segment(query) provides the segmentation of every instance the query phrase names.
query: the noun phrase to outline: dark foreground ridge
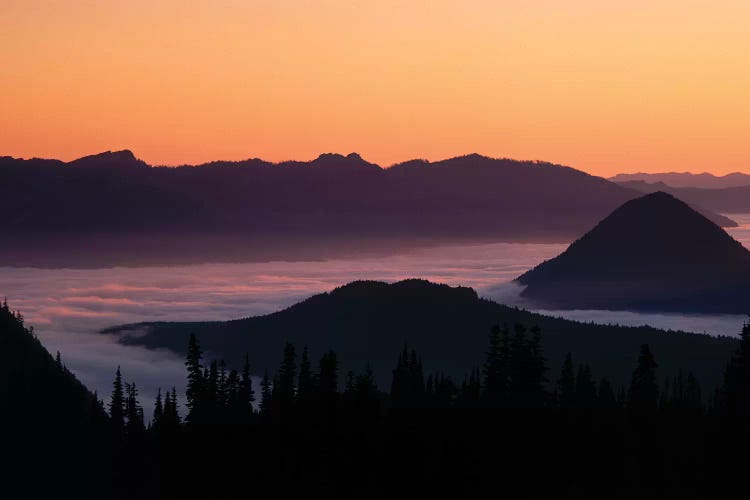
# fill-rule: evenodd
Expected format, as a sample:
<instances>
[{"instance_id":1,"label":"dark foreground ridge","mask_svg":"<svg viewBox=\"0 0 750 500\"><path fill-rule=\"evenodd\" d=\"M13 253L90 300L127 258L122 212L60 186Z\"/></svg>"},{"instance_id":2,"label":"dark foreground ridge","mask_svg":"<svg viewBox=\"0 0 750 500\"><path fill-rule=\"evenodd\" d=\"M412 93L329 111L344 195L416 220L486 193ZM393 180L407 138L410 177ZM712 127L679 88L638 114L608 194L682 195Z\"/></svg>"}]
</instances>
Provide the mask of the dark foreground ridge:
<instances>
[{"instance_id":1,"label":"dark foreground ridge","mask_svg":"<svg viewBox=\"0 0 750 500\"><path fill-rule=\"evenodd\" d=\"M13 313L4 302L0 307L0 432L3 450L2 480L4 492L11 497L17 494L31 498L51 497L64 492L74 492L84 497L93 496L99 487L107 482L106 475L110 474L112 464L106 451L108 444L108 417L97 397L86 389L63 364L59 356L52 358L31 329L25 328L20 313Z\"/></svg>"},{"instance_id":2,"label":"dark foreground ridge","mask_svg":"<svg viewBox=\"0 0 750 500\"><path fill-rule=\"evenodd\" d=\"M516 279L527 288L521 294L542 307L574 309L615 309L746 314L750 309L750 252L719 227L681 201L666 193L657 192L626 202L582 237L573 243L560 255L541 264Z\"/></svg>"},{"instance_id":3,"label":"dark foreground ridge","mask_svg":"<svg viewBox=\"0 0 750 500\"><path fill-rule=\"evenodd\" d=\"M394 356L406 342L419 351L426 369L438 369L455 378L461 378L476 365L476 353L484 350L488 325L512 325L519 323L538 326L545 332L542 345L553 367L560 365L568 351L597 372L606 372L617 384L626 384L632 369L632 354L641 344L648 343L658 357L665 374L671 376L690 367L710 389L720 383L722 363L736 347L736 340L695 334L667 332L648 327L635 328L581 323L535 314L480 298L471 288L440 285L421 280L407 280L391 284L369 281L358 281L312 297L278 313L225 322L144 323L114 327L104 332L120 335L120 342L152 348L167 348L184 355L190 333L195 333L209 355L236 364L247 350L252 365L260 371L273 368L277 356L286 341L309 347L312 356L319 356L329 348L339 352L343 370L360 370L368 363L379 382L389 380Z\"/></svg>"},{"instance_id":4,"label":"dark foreground ridge","mask_svg":"<svg viewBox=\"0 0 750 500\"><path fill-rule=\"evenodd\" d=\"M248 354L237 364L211 359L194 334L186 338L186 397L173 388L157 393L152 416L144 415L136 386L117 367L107 409L83 389L62 390L61 381L77 386L61 359L56 362L38 345L28 352L22 344L36 341L19 316L0 308L0 351L9 370L0 380L4 406L2 430L13 438L4 440L3 488L23 492L25 498L187 499L261 497L386 498L480 498L500 495L528 498L742 497L746 492L746 464L735 456L750 443L750 326L744 326L734 354L716 363L724 375L718 389L709 391L690 366L670 377L647 343L630 353L630 376L620 384L569 353L559 365L550 362L544 349L546 332L537 325L488 326L474 358L473 368L459 378L449 374L454 359L443 359L443 366L428 367L419 349L403 344L393 352L388 377L376 377L370 365L346 372L340 352L328 349L315 356L310 348L285 341L258 386L251 375L259 373ZM403 302L420 290L432 301L451 296L477 302L474 292L409 281L396 284L356 283L326 295L342 299L372 299L373 315L384 306L376 297L386 295ZM411 330L414 337L423 329L434 342L440 337L427 321ZM46 370L42 384L35 384L26 364ZM461 319L471 325L469 312L456 310L454 325L463 334ZM362 323L350 323L352 336L357 336ZM661 332L660 336L678 338L685 335Z\"/></svg>"}]
</instances>

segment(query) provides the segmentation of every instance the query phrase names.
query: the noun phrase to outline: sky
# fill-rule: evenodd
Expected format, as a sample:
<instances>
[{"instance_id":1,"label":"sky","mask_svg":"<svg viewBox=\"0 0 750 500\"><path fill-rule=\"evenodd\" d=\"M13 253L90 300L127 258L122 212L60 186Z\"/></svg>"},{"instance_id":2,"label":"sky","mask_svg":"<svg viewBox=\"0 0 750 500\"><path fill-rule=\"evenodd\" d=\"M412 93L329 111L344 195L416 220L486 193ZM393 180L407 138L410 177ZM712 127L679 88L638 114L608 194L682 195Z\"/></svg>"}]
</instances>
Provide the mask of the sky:
<instances>
[{"instance_id":1,"label":"sky","mask_svg":"<svg viewBox=\"0 0 750 500\"><path fill-rule=\"evenodd\" d=\"M750 149L746 145L750 109L749 2L737 0L533 0L394 1L324 0L0 0L0 155L71 159L107 150L130 149L150 164L170 165L258 157L273 161L312 159L324 152L355 153L384 166L413 158L440 159L472 152L498 157L554 161L607 177L619 172L706 171L718 174L750 170Z\"/></svg>"}]
</instances>

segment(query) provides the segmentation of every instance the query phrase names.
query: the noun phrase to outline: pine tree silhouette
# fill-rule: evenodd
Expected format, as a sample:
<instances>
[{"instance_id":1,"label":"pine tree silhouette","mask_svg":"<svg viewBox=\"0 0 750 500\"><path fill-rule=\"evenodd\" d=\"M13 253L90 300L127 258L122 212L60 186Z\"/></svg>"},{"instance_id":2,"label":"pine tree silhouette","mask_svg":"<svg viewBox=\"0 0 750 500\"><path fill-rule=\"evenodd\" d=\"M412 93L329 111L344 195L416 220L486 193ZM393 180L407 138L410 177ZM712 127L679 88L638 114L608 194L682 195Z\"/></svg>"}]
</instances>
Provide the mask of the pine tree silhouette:
<instances>
[{"instance_id":1,"label":"pine tree silhouette","mask_svg":"<svg viewBox=\"0 0 750 500\"><path fill-rule=\"evenodd\" d=\"M300 360L297 396L298 400L302 402L310 400L315 397L315 380L308 354L308 350L307 346L304 346Z\"/></svg>"},{"instance_id":2,"label":"pine tree silhouette","mask_svg":"<svg viewBox=\"0 0 750 500\"><path fill-rule=\"evenodd\" d=\"M265 370L263 378L261 382L261 392L260 411L262 416L266 417L270 416L271 412L272 404L272 394L271 379L270 381L268 370Z\"/></svg>"},{"instance_id":3,"label":"pine tree silhouette","mask_svg":"<svg viewBox=\"0 0 750 500\"><path fill-rule=\"evenodd\" d=\"M638 364L633 374L628 396L628 407L632 412L642 415L649 415L656 412L659 394L659 389L656 380L656 371L657 365L648 345L644 344L641 348Z\"/></svg>"},{"instance_id":4,"label":"pine tree silhouette","mask_svg":"<svg viewBox=\"0 0 750 500\"><path fill-rule=\"evenodd\" d=\"M592 378L590 367L587 365L579 365L576 377L576 392L575 396L576 406L581 409L591 410L597 406L597 390L594 382Z\"/></svg>"},{"instance_id":5,"label":"pine tree silhouette","mask_svg":"<svg viewBox=\"0 0 750 500\"><path fill-rule=\"evenodd\" d=\"M557 385L557 391L560 409L570 410L576 407L576 375L571 353L567 353Z\"/></svg>"},{"instance_id":6,"label":"pine tree silhouette","mask_svg":"<svg viewBox=\"0 0 750 500\"><path fill-rule=\"evenodd\" d=\"M605 410L611 411L617 408L617 402L613 388L608 378L603 376L599 383L599 388L597 398L599 407Z\"/></svg>"},{"instance_id":7,"label":"pine tree silhouette","mask_svg":"<svg viewBox=\"0 0 750 500\"><path fill-rule=\"evenodd\" d=\"M164 409L161 392L161 388L158 388L151 425L152 428L157 432L159 432L163 423ZM168 392L167 397L168 399Z\"/></svg>"},{"instance_id":8,"label":"pine tree silhouette","mask_svg":"<svg viewBox=\"0 0 750 500\"><path fill-rule=\"evenodd\" d=\"M283 359L278 374L278 383L274 384L274 397L275 403L283 415L287 415L292 409L296 393L297 371L297 365L295 348L293 344L287 342L284 348L284 352Z\"/></svg>"},{"instance_id":9,"label":"pine tree silhouette","mask_svg":"<svg viewBox=\"0 0 750 500\"><path fill-rule=\"evenodd\" d=\"M131 442L136 440L145 433L145 425L142 407L138 401L138 391L135 383L125 383L126 394L125 405L126 409L125 413L126 417L126 435Z\"/></svg>"},{"instance_id":10,"label":"pine tree silhouette","mask_svg":"<svg viewBox=\"0 0 750 500\"><path fill-rule=\"evenodd\" d=\"M508 386L509 382L508 377L508 337L507 326L503 332L498 325L491 327L489 338L489 343L487 351L485 355L485 361L483 369L483 395L486 402L492 406L500 406L507 402L508 394Z\"/></svg>"},{"instance_id":11,"label":"pine tree silhouette","mask_svg":"<svg viewBox=\"0 0 750 500\"><path fill-rule=\"evenodd\" d=\"M254 414L253 404L255 400L255 395L252 382L249 358L248 354L246 352L239 385L239 393L240 391L239 402L241 400L240 411L244 418L249 418Z\"/></svg>"},{"instance_id":12,"label":"pine tree silhouette","mask_svg":"<svg viewBox=\"0 0 750 500\"><path fill-rule=\"evenodd\" d=\"M727 414L735 416L750 417L750 323L745 323L742 329L738 348L725 369L724 381L720 396L719 404Z\"/></svg>"},{"instance_id":13,"label":"pine tree silhouette","mask_svg":"<svg viewBox=\"0 0 750 500\"><path fill-rule=\"evenodd\" d=\"M120 368L118 365L113 385L113 389L109 405L110 422L115 432L121 433L124 432L125 422L125 398Z\"/></svg>"},{"instance_id":14,"label":"pine tree silhouette","mask_svg":"<svg viewBox=\"0 0 750 500\"><path fill-rule=\"evenodd\" d=\"M204 417L205 407L205 379L201 363L202 359L202 352L199 346L195 335L191 333L189 340L186 364L188 376L186 395L188 412L185 419L191 424L200 424Z\"/></svg>"}]
</instances>

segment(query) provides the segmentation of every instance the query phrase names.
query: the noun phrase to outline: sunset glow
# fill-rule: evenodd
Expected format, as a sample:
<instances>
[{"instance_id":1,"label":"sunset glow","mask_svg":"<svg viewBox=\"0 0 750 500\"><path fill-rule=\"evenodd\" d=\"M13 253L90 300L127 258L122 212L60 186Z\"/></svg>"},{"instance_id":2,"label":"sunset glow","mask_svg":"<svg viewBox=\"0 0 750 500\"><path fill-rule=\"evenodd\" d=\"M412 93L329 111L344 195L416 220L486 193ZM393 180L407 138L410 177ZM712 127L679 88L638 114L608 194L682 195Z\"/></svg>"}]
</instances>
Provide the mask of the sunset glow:
<instances>
[{"instance_id":1,"label":"sunset glow","mask_svg":"<svg viewBox=\"0 0 750 500\"><path fill-rule=\"evenodd\" d=\"M708 171L719 174L750 170L747 138L750 109L750 33L747 29L750 5L743 1L596 1L592 0L468 1L219 0L107 1L0 0L0 155L70 159L105 150L131 149L148 163L171 165L259 157L274 161L313 158L323 152L358 152L366 159L384 165L417 157L435 160L471 152L495 156L554 161L604 176L626 171Z\"/></svg>"}]
</instances>

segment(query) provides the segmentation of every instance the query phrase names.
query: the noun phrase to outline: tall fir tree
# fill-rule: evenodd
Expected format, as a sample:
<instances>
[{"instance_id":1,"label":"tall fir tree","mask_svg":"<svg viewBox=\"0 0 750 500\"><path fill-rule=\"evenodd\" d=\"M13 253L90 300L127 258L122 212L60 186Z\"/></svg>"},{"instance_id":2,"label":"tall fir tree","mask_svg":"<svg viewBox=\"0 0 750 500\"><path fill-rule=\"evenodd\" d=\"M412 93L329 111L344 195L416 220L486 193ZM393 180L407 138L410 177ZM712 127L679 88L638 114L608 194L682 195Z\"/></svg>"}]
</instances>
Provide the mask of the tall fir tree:
<instances>
[{"instance_id":1,"label":"tall fir tree","mask_svg":"<svg viewBox=\"0 0 750 500\"><path fill-rule=\"evenodd\" d=\"M255 400L255 393L254 393L249 360L249 356L246 352L239 386L241 405L241 412L245 418L250 418L253 414L253 404Z\"/></svg>"},{"instance_id":2,"label":"tall fir tree","mask_svg":"<svg viewBox=\"0 0 750 500\"><path fill-rule=\"evenodd\" d=\"M309 358L308 347L304 346L300 359L298 385L297 395L297 399L301 402L309 401L315 397L315 383L314 376Z\"/></svg>"},{"instance_id":3,"label":"tall fir tree","mask_svg":"<svg viewBox=\"0 0 750 500\"><path fill-rule=\"evenodd\" d=\"M750 417L750 323L745 323L743 327L740 336L738 347L725 369L724 382L717 402L718 410L733 416Z\"/></svg>"},{"instance_id":4,"label":"tall fir tree","mask_svg":"<svg viewBox=\"0 0 750 500\"><path fill-rule=\"evenodd\" d=\"M158 432L161 428L163 422L164 410L164 406L162 401L161 388L158 388L151 425L154 430ZM167 392L167 400L169 396Z\"/></svg>"},{"instance_id":5,"label":"tall fir tree","mask_svg":"<svg viewBox=\"0 0 750 500\"><path fill-rule=\"evenodd\" d=\"M120 368L118 365L113 385L113 389L109 405L110 421L116 432L123 432L125 424L125 398Z\"/></svg>"},{"instance_id":6,"label":"tall fir tree","mask_svg":"<svg viewBox=\"0 0 750 500\"><path fill-rule=\"evenodd\" d=\"M648 345L644 344L641 348L637 366L633 373L630 387L628 395L628 408L636 414L647 415L655 413L657 406L659 395L659 390L656 375L657 364L652 354Z\"/></svg>"},{"instance_id":7,"label":"tall fir tree","mask_svg":"<svg viewBox=\"0 0 750 500\"><path fill-rule=\"evenodd\" d=\"M267 417L271 414L272 404L272 386L268 371L269 370L265 370L263 378L261 382L261 392L260 411L262 416Z\"/></svg>"},{"instance_id":8,"label":"tall fir tree","mask_svg":"<svg viewBox=\"0 0 750 500\"><path fill-rule=\"evenodd\" d=\"M508 388L507 369L507 362L506 353L503 352L502 333L500 326L496 325L491 328L489 335L488 347L485 356L485 361L483 369L483 396L486 402L493 406L497 406L501 405L506 401Z\"/></svg>"},{"instance_id":9,"label":"tall fir tree","mask_svg":"<svg viewBox=\"0 0 750 500\"><path fill-rule=\"evenodd\" d=\"M576 377L576 385L575 404L580 409L587 409L589 410L595 408L597 404L597 393L596 386L593 380L589 365L583 365L579 365Z\"/></svg>"},{"instance_id":10,"label":"tall fir tree","mask_svg":"<svg viewBox=\"0 0 750 500\"><path fill-rule=\"evenodd\" d=\"M129 440L134 441L138 439L145 431L145 426L143 412L142 408L138 400L138 391L135 383L125 383L126 393L126 398L125 402L126 410L126 434Z\"/></svg>"},{"instance_id":11,"label":"tall fir tree","mask_svg":"<svg viewBox=\"0 0 750 500\"><path fill-rule=\"evenodd\" d=\"M692 371L688 372L684 396L684 406L687 411L696 414L702 413L703 409L703 400L701 387L699 382Z\"/></svg>"},{"instance_id":12,"label":"tall fir tree","mask_svg":"<svg viewBox=\"0 0 750 500\"><path fill-rule=\"evenodd\" d=\"M614 390L608 378L603 376L599 383L597 398L599 407L605 410L613 410L617 408L617 402Z\"/></svg>"},{"instance_id":13,"label":"tall fir tree","mask_svg":"<svg viewBox=\"0 0 750 500\"><path fill-rule=\"evenodd\" d=\"M282 362L278 374L278 381L276 393L279 407L282 411L288 411L292 406L295 396L296 391L297 371L296 351L293 344L287 342L284 348L284 353Z\"/></svg>"},{"instance_id":14,"label":"tall fir tree","mask_svg":"<svg viewBox=\"0 0 750 500\"><path fill-rule=\"evenodd\" d=\"M572 353L568 352L565 358L559 379L557 385L557 393L560 408L564 410L570 410L576 407L576 375L575 368L572 357Z\"/></svg>"},{"instance_id":15,"label":"tall fir tree","mask_svg":"<svg viewBox=\"0 0 750 500\"><path fill-rule=\"evenodd\" d=\"M187 368L188 376L186 395L188 412L185 419L192 424L200 423L203 418L205 384L202 363L202 352L196 338L195 334L191 333L189 340L187 358L185 363Z\"/></svg>"},{"instance_id":16,"label":"tall fir tree","mask_svg":"<svg viewBox=\"0 0 750 500\"><path fill-rule=\"evenodd\" d=\"M329 351L322 356L319 363L318 386L319 393L322 398L328 398L335 397L338 391L338 376L339 364L336 353L333 351Z\"/></svg>"}]
</instances>

